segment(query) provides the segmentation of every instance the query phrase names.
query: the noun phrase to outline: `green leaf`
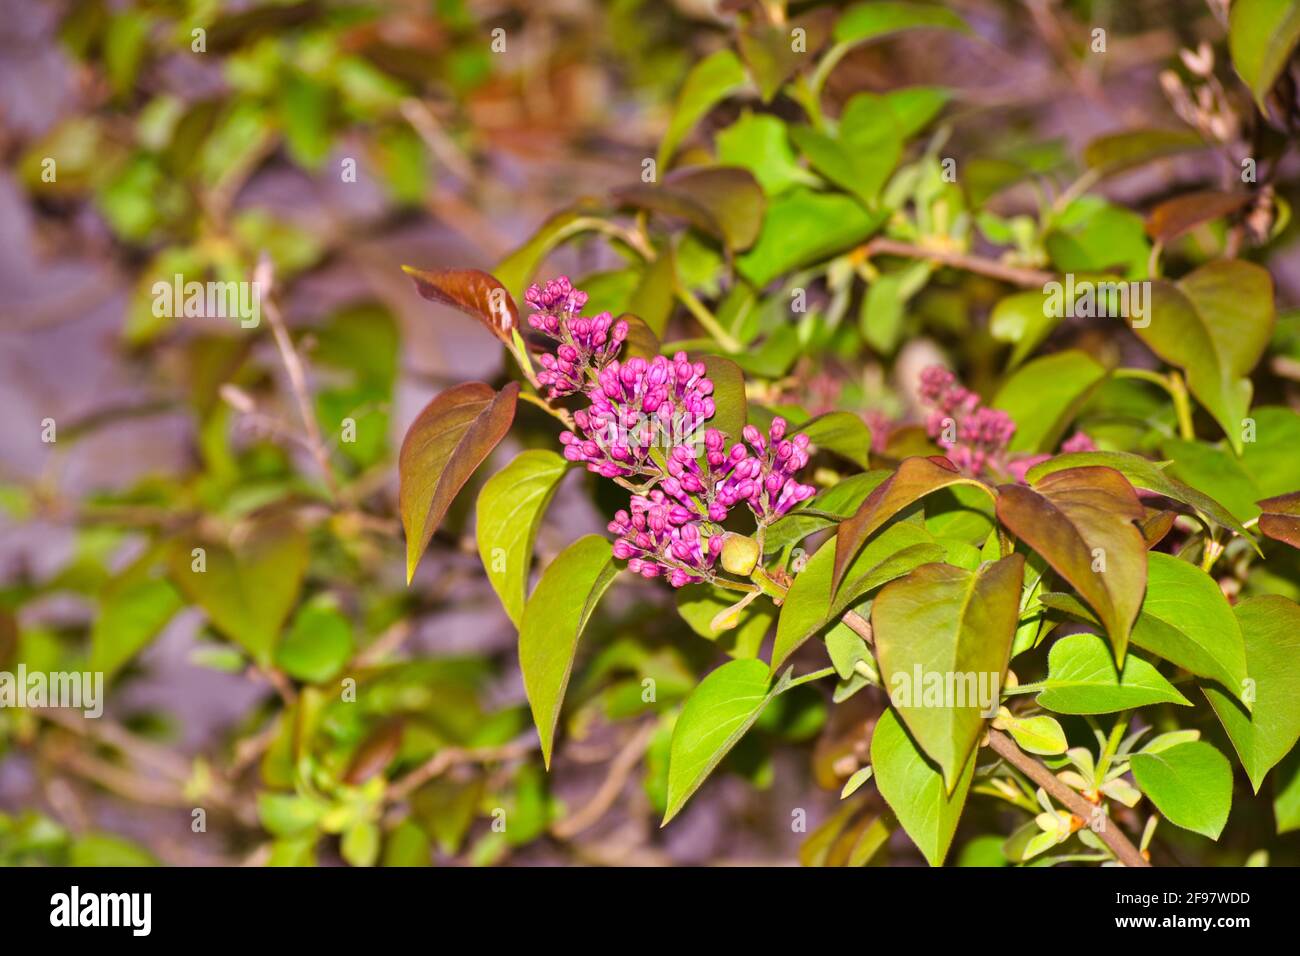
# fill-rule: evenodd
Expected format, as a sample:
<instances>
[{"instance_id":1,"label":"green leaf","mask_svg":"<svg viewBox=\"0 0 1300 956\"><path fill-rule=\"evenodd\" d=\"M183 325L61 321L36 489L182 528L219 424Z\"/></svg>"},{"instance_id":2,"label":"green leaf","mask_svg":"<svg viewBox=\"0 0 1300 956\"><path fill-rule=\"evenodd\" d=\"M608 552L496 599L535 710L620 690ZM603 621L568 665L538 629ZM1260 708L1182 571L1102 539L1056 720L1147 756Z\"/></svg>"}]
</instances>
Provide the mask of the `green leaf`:
<instances>
[{"instance_id":1,"label":"green leaf","mask_svg":"<svg viewBox=\"0 0 1300 956\"><path fill-rule=\"evenodd\" d=\"M691 355L692 361L701 361L706 365L707 376L713 384L712 397L715 403L715 413L708 425L720 431L733 442L740 440L743 429L748 422L749 414L745 388L744 374L736 363L724 357L710 354Z\"/></svg>"},{"instance_id":2,"label":"green leaf","mask_svg":"<svg viewBox=\"0 0 1300 956\"><path fill-rule=\"evenodd\" d=\"M1010 717L1000 717L994 726L1006 729L1022 749L1029 753L1044 755L1054 755L1066 753L1068 742L1064 731L1059 722L1049 715L1038 715L1026 718Z\"/></svg>"},{"instance_id":3,"label":"green leaf","mask_svg":"<svg viewBox=\"0 0 1300 956\"><path fill-rule=\"evenodd\" d=\"M774 197L798 185L810 185L817 179L798 164L794 151L789 142L785 123L775 116L746 111L737 121L717 134L715 142L719 162L727 165L744 167L752 173L769 197Z\"/></svg>"},{"instance_id":4,"label":"green leaf","mask_svg":"<svg viewBox=\"0 0 1300 956\"><path fill-rule=\"evenodd\" d=\"M857 44L906 30L920 28L937 28L969 33L971 29L957 13L937 5L901 2L872 2L859 4L849 9L836 23L833 30L833 39L839 44Z\"/></svg>"},{"instance_id":5,"label":"green leaf","mask_svg":"<svg viewBox=\"0 0 1300 956\"><path fill-rule=\"evenodd\" d=\"M760 660L730 660L707 675L692 692L685 704L673 730L668 773L667 808L661 825L665 825L674 817L715 768L757 720L769 702L791 685L789 669L769 690L770 669Z\"/></svg>"},{"instance_id":6,"label":"green leaf","mask_svg":"<svg viewBox=\"0 0 1300 956\"><path fill-rule=\"evenodd\" d=\"M715 105L742 88L749 82L746 71L738 57L730 49L722 49L699 61L688 75L676 101L670 123L660 143L656 163L660 167L666 166L687 134Z\"/></svg>"},{"instance_id":7,"label":"green leaf","mask_svg":"<svg viewBox=\"0 0 1300 956\"><path fill-rule=\"evenodd\" d=\"M995 493L987 485L961 474L944 458L917 457L905 458L895 473L887 480L875 488L854 514L841 524L836 540L832 595L837 591L851 562L865 541L895 515L921 498L943 488L961 484L971 485L984 490L992 497Z\"/></svg>"},{"instance_id":8,"label":"green leaf","mask_svg":"<svg viewBox=\"0 0 1300 956\"><path fill-rule=\"evenodd\" d=\"M511 381L499 394L483 383L465 383L443 391L422 410L407 431L399 455L399 506L407 544L406 565L408 585L428 544L457 493L505 435L513 420L519 384Z\"/></svg>"},{"instance_id":9,"label":"green leaf","mask_svg":"<svg viewBox=\"0 0 1300 956\"><path fill-rule=\"evenodd\" d=\"M538 731L545 763L549 769L555 732L579 639L596 605L618 573L609 542L601 535L588 535L577 540L557 556L546 569L524 609L520 626L519 654L526 692Z\"/></svg>"},{"instance_id":10,"label":"green leaf","mask_svg":"<svg viewBox=\"0 0 1300 956\"><path fill-rule=\"evenodd\" d=\"M902 157L905 134L886 97L873 93L860 93L853 96L845 106L840 118L837 139L809 127L792 127L790 134L801 152L807 157L816 170L832 182L856 196L868 206L875 203L881 190Z\"/></svg>"},{"instance_id":11,"label":"green leaf","mask_svg":"<svg viewBox=\"0 0 1300 956\"><path fill-rule=\"evenodd\" d=\"M827 8L819 8L793 20L770 23L760 20L752 21L737 37L738 48L758 86L763 102L770 102L785 83L828 39L833 11ZM796 50L792 38L796 29L802 31L803 45Z\"/></svg>"},{"instance_id":12,"label":"green leaf","mask_svg":"<svg viewBox=\"0 0 1300 956\"><path fill-rule=\"evenodd\" d=\"M1131 635L1132 642L1193 673L1219 682L1235 696L1240 694L1247 674L1245 645L1236 619L1216 581L1195 565L1164 553L1152 552L1148 558L1147 591Z\"/></svg>"},{"instance_id":13,"label":"green leaf","mask_svg":"<svg viewBox=\"0 0 1300 956\"><path fill-rule=\"evenodd\" d=\"M763 287L776 277L799 267L815 263L860 242L876 231L884 220L884 213L868 213L856 200L844 195L816 192L800 187L773 199L768 208L758 240L736 263L740 274L755 287Z\"/></svg>"},{"instance_id":14,"label":"green leaf","mask_svg":"<svg viewBox=\"0 0 1300 956\"><path fill-rule=\"evenodd\" d=\"M1136 783L1169 821L1181 827L1217 840L1227 820L1231 806L1232 790L1232 770L1228 760L1213 746L1203 741L1190 741L1155 753L1143 752L1131 755L1130 766Z\"/></svg>"},{"instance_id":15,"label":"green leaf","mask_svg":"<svg viewBox=\"0 0 1300 956\"><path fill-rule=\"evenodd\" d=\"M125 577L106 585L100 596L99 607L91 632L91 652L88 669L95 672L103 672L107 680L157 635L182 605L181 597L169 582L161 579Z\"/></svg>"},{"instance_id":16,"label":"green leaf","mask_svg":"<svg viewBox=\"0 0 1300 956\"><path fill-rule=\"evenodd\" d=\"M1228 449L1203 442L1169 438L1160 444L1161 455L1171 460L1167 471L1173 476L1222 502L1232 514L1243 520L1250 520L1258 516L1259 509L1256 503L1264 495L1244 467L1242 461Z\"/></svg>"},{"instance_id":17,"label":"green leaf","mask_svg":"<svg viewBox=\"0 0 1300 956\"><path fill-rule=\"evenodd\" d=\"M1107 370L1084 352L1071 350L1051 354L1034 360L1020 368L1006 380L991 403L992 407L1006 411L1016 423L1016 429L1008 448L1013 452L1047 452L1053 449L1085 403L1107 377Z\"/></svg>"},{"instance_id":18,"label":"green leaf","mask_svg":"<svg viewBox=\"0 0 1300 956\"><path fill-rule=\"evenodd\" d=\"M871 741L871 765L878 790L909 836L932 866L942 865L955 833L969 789L977 757L972 753L951 792L945 786L942 773L925 756L909 735L891 708L887 709L876 724Z\"/></svg>"},{"instance_id":19,"label":"green leaf","mask_svg":"<svg viewBox=\"0 0 1300 956\"><path fill-rule=\"evenodd\" d=\"M1125 476L1134 487L1154 492L1191 507L1214 523L1232 530L1254 543L1254 539L1238 519L1215 499L1169 476L1160 464L1130 453L1101 451L1070 453L1056 456L1029 469L1025 478L1032 484L1055 472L1083 466L1099 465L1113 468Z\"/></svg>"},{"instance_id":20,"label":"green leaf","mask_svg":"<svg viewBox=\"0 0 1300 956\"><path fill-rule=\"evenodd\" d=\"M605 221L592 213L598 208L590 202L583 202L553 215L522 245L499 262L492 273L516 300L522 299L526 287L548 254L559 245L575 235L605 226Z\"/></svg>"},{"instance_id":21,"label":"green leaf","mask_svg":"<svg viewBox=\"0 0 1300 956\"><path fill-rule=\"evenodd\" d=\"M1008 363L1009 368L1017 368L1047 338L1061 320L1047 307L1047 294L1037 290L1015 293L1002 299L994 306L989 319L989 332L996 340L1014 345Z\"/></svg>"},{"instance_id":22,"label":"green leaf","mask_svg":"<svg viewBox=\"0 0 1300 956\"><path fill-rule=\"evenodd\" d=\"M1300 444L1300 414L1289 408L1277 406L1257 406L1251 410L1250 416L1254 423L1253 441L1245 441L1241 464L1253 480L1262 497L1276 497L1300 490L1300 456L1295 453Z\"/></svg>"},{"instance_id":23,"label":"green leaf","mask_svg":"<svg viewBox=\"0 0 1300 956\"><path fill-rule=\"evenodd\" d=\"M792 511L769 526L765 539L766 553L773 553L798 542L809 535L847 519L870 493L893 473L881 469L847 477L806 502L803 507Z\"/></svg>"},{"instance_id":24,"label":"green leaf","mask_svg":"<svg viewBox=\"0 0 1300 956\"><path fill-rule=\"evenodd\" d=\"M874 600L871 617L882 681L890 690L891 703L908 728L912 737L940 768L950 792L977 743L986 719L996 712L1001 684L1017 624L1024 566L1024 556L1015 554L972 571L945 564L928 564L887 585Z\"/></svg>"},{"instance_id":25,"label":"green leaf","mask_svg":"<svg viewBox=\"0 0 1300 956\"><path fill-rule=\"evenodd\" d=\"M1268 772L1291 751L1300 735L1300 695L1295 691L1300 685L1300 606L1281 596L1265 595L1242 601L1234 609L1245 642L1247 669L1250 681L1245 690L1246 696L1253 696L1253 708L1249 713L1240 702L1215 686L1205 685L1202 689L1229 736L1256 793Z\"/></svg>"},{"instance_id":26,"label":"green leaf","mask_svg":"<svg viewBox=\"0 0 1300 956\"><path fill-rule=\"evenodd\" d=\"M795 579L782 604L772 656L772 669L774 673L799 646L838 619L862 595L926 563L941 560L944 553L924 529L912 524L899 523L890 527L863 549L846 575L846 582L832 601L831 580L835 551L830 540L822 545Z\"/></svg>"},{"instance_id":27,"label":"green leaf","mask_svg":"<svg viewBox=\"0 0 1300 956\"><path fill-rule=\"evenodd\" d=\"M1105 466L1090 466L1056 472L1039 480L1032 488L1005 484L999 490L997 513L1002 524L1046 560L1094 608L1103 623L1114 649L1116 662L1122 666L1132 625L1142 603L1147 577L1147 552L1145 542L1134 522L1144 519L1144 510L1131 485L1119 472Z\"/></svg>"},{"instance_id":28,"label":"green leaf","mask_svg":"<svg viewBox=\"0 0 1300 956\"><path fill-rule=\"evenodd\" d=\"M245 649L262 666L270 665L281 628L296 602L308 561L308 542L305 534L287 519L271 519L258 523L228 546L219 543L188 541L171 552L170 573L173 581L189 600L203 608L213 626ZM192 553L202 547L202 555Z\"/></svg>"},{"instance_id":29,"label":"green leaf","mask_svg":"<svg viewBox=\"0 0 1300 956\"><path fill-rule=\"evenodd\" d=\"M1041 706L1060 714L1093 714L1108 713L1164 702L1191 705L1151 664L1136 655L1128 655L1121 672L1117 672L1114 661L1104 640L1096 635L1081 633L1060 638L1052 645L1048 659L1049 673L1035 701Z\"/></svg>"},{"instance_id":30,"label":"green leaf","mask_svg":"<svg viewBox=\"0 0 1300 956\"><path fill-rule=\"evenodd\" d=\"M476 514L476 538L479 553L489 580L511 621L518 627L522 616L536 535L544 514L569 464L561 456L544 448L524 451L485 483L477 499Z\"/></svg>"},{"instance_id":31,"label":"green leaf","mask_svg":"<svg viewBox=\"0 0 1300 956\"><path fill-rule=\"evenodd\" d=\"M1242 453L1242 424L1248 413L1253 391L1248 375L1260 359L1271 336L1275 320L1272 279L1266 269L1242 260L1224 260L1209 262L1174 284L1163 280L1152 281L1149 324L1135 327L1135 332L1160 358L1183 369L1191 392L1220 424L1238 456Z\"/></svg>"},{"instance_id":32,"label":"green leaf","mask_svg":"<svg viewBox=\"0 0 1300 956\"><path fill-rule=\"evenodd\" d=\"M346 665L354 650L353 626L339 609L337 601L332 595L322 594L303 604L296 614L289 630L276 648L275 656L276 664L292 677L311 683L321 683L335 676Z\"/></svg>"},{"instance_id":33,"label":"green leaf","mask_svg":"<svg viewBox=\"0 0 1300 956\"><path fill-rule=\"evenodd\" d=\"M867 470L870 466L869 459L871 448L871 432L862 419L854 413L842 411L832 411L819 416L795 428L790 429L791 433L806 434L815 449L832 451Z\"/></svg>"},{"instance_id":34,"label":"green leaf","mask_svg":"<svg viewBox=\"0 0 1300 956\"><path fill-rule=\"evenodd\" d=\"M1267 114L1266 98L1288 61L1300 35L1300 4L1294 0L1237 0L1232 5L1229 17L1229 48L1234 66L1251 91L1261 111Z\"/></svg>"},{"instance_id":35,"label":"green leaf","mask_svg":"<svg viewBox=\"0 0 1300 956\"><path fill-rule=\"evenodd\" d=\"M866 341L878 354L889 355L895 351L903 331L903 323L907 304L913 296L923 288L933 271L933 264L926 262L915 262L895 271L883 273L869 285L863 299L860 317L860 327Z\"/></svg>"},{"instance_id":36,"label":"green leaf","mask_svg":"<svg viewBox=\"0 0 1300 956\"><path fill-rule=\"evenodd\" d=\"M1279 779L1275 780L1274 813L1276 824L1276 833L1279 835L1300 829L1300 751L1294 751L1279 767Z\"/></svg>"}]
</instances>

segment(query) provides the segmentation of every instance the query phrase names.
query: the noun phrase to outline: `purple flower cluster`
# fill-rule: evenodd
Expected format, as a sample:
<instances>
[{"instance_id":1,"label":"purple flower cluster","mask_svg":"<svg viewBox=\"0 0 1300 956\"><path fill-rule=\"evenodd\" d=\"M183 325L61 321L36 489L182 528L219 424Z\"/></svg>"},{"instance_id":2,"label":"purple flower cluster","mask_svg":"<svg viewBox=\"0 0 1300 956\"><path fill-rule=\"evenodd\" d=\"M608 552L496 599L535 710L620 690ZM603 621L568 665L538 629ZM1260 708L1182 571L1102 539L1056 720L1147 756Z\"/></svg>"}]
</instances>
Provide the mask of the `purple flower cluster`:
<instances>
[{"instance_id":1,"label":"purple flower cluster","mask_svg":"<svg viewBox=\"0 0 1300 956\"><path fill-rule=\"evenodd\" d=\"M534 311L528 318L530 326L559 343L554 354L545 353L538 358L544 369L537 375L538 383L548 387L548 397L555 398L573 394L585 388L588 370L598 375L616 356L628 334L626 321L615 321L608 311L589 319L578 314L589 298L586 293L573 288L567 277L559 277L543 286L533 285L526 292L525 301Z\"/></svg>"},{"instance_id":2,"label":"purple flower cluster","mask_svg":"<svg viewBox=\"0 0 1300 956\"><path fill-rule=\"evenodd\" d=\"M1028 469L1051 455L1010 455L1007 450L1017 426L1006 412L982 406L978 395L959 384L951 371L935 364L924 369L920 377L919 396L931 409L925 423L927 432L946 451L950 460L961 470L975 476L1009 476L1023 483ZM1078 432L1063 444L1062 452L1095 450L1096 446L1086 434Z\"/></svg>"},{"instance_id":3,"label":"purple flower cluster","mask_svg":"<svg viewBox=\"0 0 1300 956\"><path fill-rule=\"evenodd\" d=\"M550 398L582 393L592 404L573 414L575 429L560 434L564 457L634 490L629 510L620 510L608 527L616 537L614 552L633 572L648 578L664 577L675 587L713 579L724 538L718 526L743 501L763 527L815 493L813 486L801 484L795 476L809 461L809 439L805 434L786 438L786 421L775 418L766 436L749 425L728 452L727 437L719 429L702 429L716 411L712 385L704 362L692 362L684 352L648 360L637 356L622 362L616 357L628 332L625 322L614 322L608 313L589 319L578 314L588 298L564 277L528 289L524 300L534 310L528 324L559 343L554 354L540 356L539 383L548 386ZM665 449L661 457L651 453L657 447Z\"/></svg>"}]
</instances>

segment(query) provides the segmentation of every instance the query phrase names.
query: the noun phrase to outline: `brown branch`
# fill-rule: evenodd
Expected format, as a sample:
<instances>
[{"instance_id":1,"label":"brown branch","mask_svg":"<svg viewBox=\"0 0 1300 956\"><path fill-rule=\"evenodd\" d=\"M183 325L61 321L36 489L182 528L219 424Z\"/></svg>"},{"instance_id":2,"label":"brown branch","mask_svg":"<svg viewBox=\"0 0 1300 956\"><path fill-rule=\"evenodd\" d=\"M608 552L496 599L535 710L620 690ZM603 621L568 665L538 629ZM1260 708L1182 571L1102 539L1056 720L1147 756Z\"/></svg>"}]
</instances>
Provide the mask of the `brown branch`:
<instances>
[{"instance_id":1,"label":"brown branch","mask_svg":"<svg viewBox=\"0 0 1300 956\"><path fill-rule=\"evenodd\" d=\"M989 729L989 744L997 754L1040 786L1052 797L1084 821L1089 821L1097 808L1060 780L1047 768L1022 751L1009 736L995 729ZM1105 826L1096 834L1111 850L1120 862L1129 867L1150 867L1149 863L1116 824Z\"/></svg>"},{"instance_id":2,"label":"brown branch","mask_svg":"<svg viewBox=\"0 0 1300 956\"><path fill-rule=\"evenodd\" d=\"M423 764L389 785L387 798L391 803L403 800L425 783L441 775L454 766L469 763L489 763L521 758L538 749L539 742L534 734L527 738L496 747L467 748L448 747L441 750Z\"/></svg>"},{"instance_id":3,"label":"brown branch","mask_svg":"<svg viewBox=\"0 0 1300 956\"><path fill-rule=\"evenodd\" d=\"M1013 266L975 255L928 248L882 237L878 237L869 241L863 248L866 255L884 254L934 262L983 275L1025 288L1041 287L1057 278L1053 273L1041 270Z\"/></svg>"}]
</instances>

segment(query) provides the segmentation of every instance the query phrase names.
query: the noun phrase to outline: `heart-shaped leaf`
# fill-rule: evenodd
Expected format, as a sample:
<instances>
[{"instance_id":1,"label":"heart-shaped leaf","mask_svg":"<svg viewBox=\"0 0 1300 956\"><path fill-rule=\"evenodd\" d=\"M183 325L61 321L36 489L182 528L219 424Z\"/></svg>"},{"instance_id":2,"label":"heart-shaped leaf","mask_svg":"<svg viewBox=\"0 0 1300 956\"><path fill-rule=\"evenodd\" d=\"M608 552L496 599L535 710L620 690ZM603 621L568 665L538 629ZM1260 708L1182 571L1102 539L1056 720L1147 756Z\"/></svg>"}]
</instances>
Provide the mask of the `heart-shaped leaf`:
<instances>
[{"instance_id":1,"label":"heart-shaped leaf","mask_svg":"<svg viewBox=\"0 0 1300 956\"><path fill-rule=\"evenodd\" d=\"M402 270L412 278L420 295L429 300L453 307L477 319L504 343L510 343L513 331L519 327L519 310L509 291L490 274L476 269L455 269L421 270L403 265Z\"/></svg>"},{"instance_id":2,"label":"heart-shaped leaf","mask_svg":"<svg viewBox=\"0 0 1300 956\"><path fill-rule=\"evenodd\" d=\"M1061 638L1052 645L1048 659L1049 674L1035 700L1040 706L1060 714L1102 714L1165 702L1191 705L1149 662L1136 655L1129 655L1119 673L1104 640L1095 634L1080 633Z\"/></svg>"},{"instance_id":3,"label":"heart-shaped leaf","mask_svg":"<svg viewBox=\"0 0 1300 956\"><path fill-rule=\"evenodd\" d=\"M837 591L851 562L867 539L900 511L925 496L942 488L960 484L974 485L994 497L995 493L989 486L962 474L945 458L937 456L928 458L918 456L905 459L891 477L875 488L850 519L843 522L836 537L835 559L832 580L832 595Z\"/></svg>"},{"instance_id":4,"label":"heart-shaped leaf","mask_svg":"<svg viewBox=\"0 0 1300 956\"><path fill-rule=\"evenodd\" d=\"M202 607L214 627L246 650L260 665L269 666L285 620L296 603L309 556L307 536L288 519L274 518L258 522L228 544L187 540L173 551L170 562L171 578L188 599Z\"/></svg>"},{"instance_id":5,"label":"heart-shaped leaf","mask_svg":"<svg viewBox=\"0 0 1300 956\"><path fill-rule=\"evenodd\" d=\"M1232 800L1232 768L1227 758L1209 743L1197 740L1182 743L1154 753L1146 751L1131 755L1130 766L1136 783L1168 820L1176 825L1217 840L1228 818Z\"/></svg>"},{"instance_id":6,"label":"heart-shaped leaf","mask_svg":"<svg viewBox=\"0 0 1300 956\"><path fill-rule=\"evenodd\" d=\"M577 540L557 556L546 569L524 608L519 632L519 657L525 688L539 736L545 764L549 769L555 732L580 637L596 605L619 571L612 558L612 545L601 535L587 535Z\"/></svg>"},{"instance_id":7,"label":"heart-shaped leaf","mask_svg":"<svg viewBox=\"0 0 1300 956\"><path fill-rule=\"evenodd\" d=\"M1122 666L1132 624L1137 615L1146 588L1147 554L1144 538L1133 523L1146 515L1130 483L1116 470L1102 466L1088 466L1056 472L1039 480L1032 488L1015 485L1001 486L996 510L1001 523L1045 559L1095 609L1109 635L1117 662Z\"/></svg>"},{"instance_id":8,"label":"heart-shaped leaf","mask_svg":"<svg viewBox=\"0 0 1300 956\"><path fill-rule=\"evenodd\" d=\"M524 606L535 538L543 516L569 464L560 455L545 449L532 449L520 453L514 460L485 483L478 497L476 511L476 536L479 553L489 580L512 622L519 627Z\"/></svg>"},{"instance_id":9,"label":"heart-shaped leaf","mask_svg":"<svg viewBox=\"0 0 1300 956\"><path fill-rule=\"evenodd\" d=\"M924 754L909 735L892 709L886 709L874 728L871 744L871 761L878 790L909 836L932 866L941 866L950 846L963 809L975 768L976 757L973 751L951 791L945 785L942 773Z\"/></svg>"},{"instance_id":10,"label":"heart-shaped leaf","mask_svg":"<svg viewBox=\"0 0 1300 956\"><path fill-rule=\"evenodd\" d=\"M483 383L465 383L443 391L422 410L407 431L399 455L399 506L407 544L407 582L411 580L421 557L456 494L506 434L513 420L519 384L511 382L499 393Z\"/></svg>"},{"instance_id":11,"label":"heart-shaped leaf","mask_svg":"<svg viewBox=\"0 0 1300 956\"><path fill-rule=\"evenodd\" d=\"M1248 679L1244 695L1254 698L1250 712L1237 700L1212 684L1202 688L1231 741L1257 793L1269 770L1291 751L1300 737L1300 695L1295 691L1300 685L1300 606L1281 596L1265 595L1242 601L1234 609L1245 642Z\"/></svg>"},{"instance_id":12,"label":"heart-shaped leaf","mask_svg":"<svg viewBox=\"0 0 1300 956\"><path fill-rule=\"evenodd\" d=\"M1086 402L1107 377L1107 370L1084 352L1067 350L1038 358L1024 365L1006 380L991 403L991 407L1006 411L1017 424L1008 448L1014 452L1046 452L1055 448L1066 429Z\"/></svg>"},{"instance_id":13,"label":"heart-shaped leaf","mask_svg":"<svg viewBox=\"0 0 1300 956\"><path fill-rule=\"evenodd\" d=\"M940 768L950 792L978 740L985 720L995 713L1017 623L1024 566L1024 556L1015 554L972 571L945 564L928 564L887 585L874 600L871 617L882 681L889 690L891 703L917 743Z\"/></svg>"}]
</instances>

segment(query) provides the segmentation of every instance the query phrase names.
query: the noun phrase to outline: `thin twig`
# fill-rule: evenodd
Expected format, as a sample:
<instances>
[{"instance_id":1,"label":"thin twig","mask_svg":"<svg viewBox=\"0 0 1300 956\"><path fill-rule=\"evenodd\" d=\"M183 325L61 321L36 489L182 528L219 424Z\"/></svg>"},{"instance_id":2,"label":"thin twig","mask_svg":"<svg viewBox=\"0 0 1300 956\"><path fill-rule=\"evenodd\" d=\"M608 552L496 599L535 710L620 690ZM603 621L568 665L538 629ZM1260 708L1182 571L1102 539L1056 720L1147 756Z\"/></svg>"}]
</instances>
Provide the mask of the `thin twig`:
<instances>
[{"instance_id":1,"label":"thin twig","mask_svg":"<svg viewBox=\"0 0 1300 956\"><path fill-rule=\"evenodd\" d=\"M461 748L451 747L440 750L426 762L389 785L386 798L391 802L403 800L424 784L455 766L470 763L490 763L518 759L527 755L539 748L539 742L535 735L500 746L473 748Z\"/></svg>"},{"instance_id":2,"label":"thin twig","mask_svg":"<svg viewBox=\"0 0 1300 956\"><path fill-rule=\"evenodd\" d=\"M1008 283L1026 288L1041 287L1057 278L1054 274L1046 271L1012 266L975 255L928 248L882 237L878 237L869 241L863 248L867 256L883 254L934 262L998 279Z\"/></svg>"},{"instance_id":3,"label":"thin twig","mask_svg":"<svg viewBox=\"0 0 1300 956\"><path fill-rule=\"evenodd\" d=\"M257 270L257 279L263 290L262 309L266 316L287 372L290 382L307 435L310 449L318 464L332 500L339 500L339 490L313 409L303 364L294 346L271 294L272 273L269 259L264 257Z\"/></svg>"},{"instance_id":4,"label":"thin twig","mask_svg":"<svg viewBox=\"0 0 1300 956\"><path fill-rule=\"evenodd\" d=\"M569 839L591 826L601 818L615 803L625 787L627 780L649 747L658 726L656 721L646 721L617 754L611 764L606 777L591 800L581 809L552 825L551 833L559 839Z\"/></svg>"},{"instance_id":5,"label":"thin twig","mask_svg":"<svg viewBox=\"0 0 1300 956\"><path fill-rule=\"evenodd\" d=\"M1098 808L1056 777L1050 770L1020 750L1010 737L998 730L989 729L989 744L996 753L1042 788L1052 797L1087 823ZM1121 830L1117 824L1103 826L1096 834L1109 847L1119 861L1129 867L1150 867L1149 863Z\"/></svg>"}]
</instances>

